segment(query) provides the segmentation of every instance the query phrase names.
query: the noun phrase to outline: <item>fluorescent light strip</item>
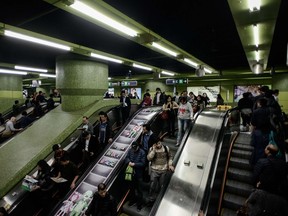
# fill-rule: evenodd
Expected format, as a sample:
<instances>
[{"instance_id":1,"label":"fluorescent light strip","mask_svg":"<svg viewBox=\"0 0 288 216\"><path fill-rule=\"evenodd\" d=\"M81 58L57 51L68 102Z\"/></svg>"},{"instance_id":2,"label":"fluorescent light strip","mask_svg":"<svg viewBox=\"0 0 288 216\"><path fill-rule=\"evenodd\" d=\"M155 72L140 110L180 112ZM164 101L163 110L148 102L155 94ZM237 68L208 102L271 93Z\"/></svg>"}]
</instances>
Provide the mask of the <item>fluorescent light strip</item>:
<instances>
[{"instance_id":1,"label":"fluorescent light strip","mask_svg":"<svg viewBox=\"0 0 288 216\"><path fill-rule=\"evenodd\" d=\"M140 65L133 63L133 67L139 68L145 70L152 71L152 68Z\"/></svg>"},{"instance_id":2,"label":"fluorescent light strip","mask_svg":"<svg viewBox=\"0 0 288 216\"><path fill-rule=\"evenodd\" d=\"M260 1L262 0L249 0L248 3L250 12L257 11L261 10L260 9Z\"/></svg>"},{"instance_id":3,"label":"fluorescent light strip","mask_svg":"<svg viewBox=\"0 0 288 216\"><path fill-rule=\"evenodd\" d=\"M260 54L258 50L256 50L255 53L255 58L258 63L260 59Z\"/></svg>"},{"instance_id":4,"label":"fluorescent light strip","mask_svg":"<svg viewBox=\"0 0 288 216\"><path fill-rule=\"evenodd\" d=\"M42 77L47 77L56 78L56 75L52 74L39 74L41 78Z\"/></svg>"},{"instance_id":5,"label":"fluorescent light strip","mask_svg":"<svg viewBox=\"0 0 288 216\"><path fill-rule=\"evenodd\" d=\"M153 42L152 41L152 46L166 53L175 57L178 55L177 53L166 48L157 43Z\"/></svg>"},{"instance_id":6,"label":"fluorescent light strip","mask_svg":"<svg viewBox=\"0 0 288 216\"><path fill-rule=\"evenodd\" d=\"M12 37L23 40L31 42L48 46L64 50L70 51L71 49L70 47L56 43L44 40L29 36L22 34L7 30L5 30L4 33L4 35Z\"/></svg>"},{"instance_id":7,"label":"fluorescent light strip","mask_svg":"<svg viewBox=\"0 0 288 216\"><path fill-rule=\"evenodd\" d=\"M213 71L204 67L204 71L211 74L212 72Z\"/></svg>"},{"instance_id":8,"label":"fluorescent light strip","mask_svg":"<svg viewBox=\"0 0 288 216\"><path fill-rule=\"evenodd\" d=\"M113 78L109 77L108 76L108 80L111 80Z\"/></svg>"},{"instance_id":9,"label":"fluorescent light strip","mask_svg":"<svg viewBox=\"0 0 288 216\"><path fill-rule=\"evenodd\" d=\"M255 25L253 25L253 30L254 42L257 48L259 45L259 28L257 24Z\"/></svg>"},{"instance_id":10,"label":"fluorescent light strip","mask_svg":"<svg viewBox=\"0 0 288 216\"><path fill-rule=\"evenodd\" d=\"M123 64L123 61L118 59L116 59L109 57L93 53L91 53L91 57L94 57L100 59L109 61L121 64L122 62Z\"/></svg>"},{"instance_id":11,"label":"fluorescent light strip","mask_svg":"<svg viewBox=\"0 0 288 216\"><path fill-rule=\"evenodd\" d=\"M176 74L170 72L164 71L162 71L161 73L166 75L173 76Z\"/></svg>"},{"instance_id":12,"label":"fluorescent light strip","mask_svg":"<svg viewBox=\"0 0 288 216\"><path fill-rule=\"evenodd\" d=\"M22 71L10 70L4 69L0 69L0 73L6 74L21 75L27 75L27 72Z\"/></svg>"},{"instance_id":13,"label":"fluorescent light strip","mask_svg":"<svg viewBox=\"0 0 288 216\"><path fill-rule=\"evenodd\" d=\"M72 8L86 15L103 23L115 29L132 37L133 37L137 36L137 32L130 28L121 24L118 22L106 16L98 11L79 1L75 1L74 4L70 5Z\"/></svg>"},{"instance_id":14,"label":"fluorescent light strip","mask_svg":"<svg viewBox=\"0 0 288 216\"><path fill-rule=\"evenodd\" d=\"M189 64L193 66L195 68L199 67L198 66L198 64L186 58L184 58L184 61Z\"/></svg>"},{"instance_id":15,"label":"fluorescent light strip","mask_svg":"<svg viewBox=\"0 0 288 216\"><path fill-rule=\"evenodd\" d=\"M49 71L46 69L34 68L22 66L16 66L18 65L14 66L15 69L20 70L26 70L31 71L42 72L46 73Z\"/></svg>"}]
</instances>

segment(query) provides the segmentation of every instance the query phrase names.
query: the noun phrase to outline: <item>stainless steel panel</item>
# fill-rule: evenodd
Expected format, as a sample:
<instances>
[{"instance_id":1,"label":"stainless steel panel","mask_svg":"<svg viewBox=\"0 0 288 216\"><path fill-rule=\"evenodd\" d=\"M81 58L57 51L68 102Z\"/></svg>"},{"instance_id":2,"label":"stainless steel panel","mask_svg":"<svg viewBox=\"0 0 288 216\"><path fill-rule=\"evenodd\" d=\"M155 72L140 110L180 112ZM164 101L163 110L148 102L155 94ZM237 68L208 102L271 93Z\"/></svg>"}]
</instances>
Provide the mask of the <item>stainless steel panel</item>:
<instances>
[{"instance_id":1,"label":"stainless steel panel","mask_svg":"<svg viewBox=\"0 0 288 216\"><path fill-rule=\"evenodd\" d=\"M156 213L157 216L181 215L182 216L198 215L205 188L210 170L210 168L215 151L216 142L224 119L223 118L225 113L214 110L210 111L203 111L198 117L194 127L193 128L183 149L183 151L180 157L173 175L163 198Z\"/></svg>"}]
</instances>

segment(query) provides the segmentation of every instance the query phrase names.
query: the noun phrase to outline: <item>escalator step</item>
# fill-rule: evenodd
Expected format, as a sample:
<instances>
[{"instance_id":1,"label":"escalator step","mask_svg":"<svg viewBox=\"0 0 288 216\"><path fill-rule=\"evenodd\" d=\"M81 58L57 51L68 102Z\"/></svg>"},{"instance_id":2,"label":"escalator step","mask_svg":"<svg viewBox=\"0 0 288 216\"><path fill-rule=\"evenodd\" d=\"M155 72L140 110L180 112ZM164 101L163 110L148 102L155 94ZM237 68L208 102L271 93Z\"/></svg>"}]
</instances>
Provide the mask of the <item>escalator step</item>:
<instances>
[{"instance_id":1,"label":"escalator step","mask_svg":"<svg viewBox=\"0 0 288 216\"><path fill-rule=\"evenodd\" d=\"M233 148L232 153L231 155L235 157L250 159L252 152L250 151L246 151L234 149Z\"/></svg>"},{"instance_id":2,"label":"escalator step","mask_svg":"<svg viewBox=\"0 0 288 216\"><path fill-rule=\"evenodd\" d=\"M228 179L226 183L225 191L236 195L243 196L244 198L248 198L250 194L254 187L250 184L229 179Z\"/></svg>"},{"instance_id":3,"label":"escalator step","mask_svg":"<svg viewBox=\"0 0 288 216\"><path fill-rule=\"evenodd\" d=\"M252 169L251 165L250 164L248 159L241 158L237 157L232 157L230 158L230 162L229 166L231 167L240 168L238 169L243 169L251 171Z\"/></svg>"},{"instance_id":4,"label":"escalator step","mask_svg":"<svg viewBox=\"0 0 288 216\"><path fill-rule=\"evenodd\" d=\"M239 133L239 134L236 140L237 143L249 144L251 140L251 134L252 133L243 132Z\"/></svg>"},{"instance_id":5,"label":"escalator step","mask_svg":"<svg viewBox=\"0 0 288 216\"><path fill-rule=\"evenodd\" d=\"M232 146L236 149L244 150L248 151L252 151L253 149L253 147L249 144L244 144L235 142L234 146Z\"/></svg>"},{"instance_id":6,"label":"escalator step","mask_svg":"<svg viewBox=\"0 0 288 216\"><path fill-rule=\"evenodd\" d=\"M223 202L223 206L224 208L228 208L228 209L236 211L237 210L245 203L246 199L246 198L232 194L228 193L225 193L224 195Z\"/></svg>"},{"instance_id":7,"label":"escalator step","mask_svg":"<svg viewBox=\"0 0 288 216\"><path fill-rule=\"evenodd\" d=\"M236 211L234 210L229 209L225 208L222 208L221 213L220 215L223 216L235 216L236 215Z\"/></svg>"},{"instance_id":8,"label":"escalator step","mask_svg":"<svg viewBox=\"0 0 288 216\"><path fill-rule=\"evenodd\" d=\"M228 175L227 175L229 179L235 180L243 182L250 184L252 184L252 173L251 171L243 170L235 168L230 168L232 167L228 168Z\"/></svg>"},{"instance_id":9,"label":"escalator step","mask_svg":"<svg viewBox=\"0 0 288 216\"><path fill-rule=\"evenodd\" d=\"M137 205L135 204L131 206L128 205L128 202L127 202L123 205L122 210L122 214L125 213L127 215L140 216L144 216L149 215L150 212L152 207L142 206L144 207L140 210L142 211L137 211Z\"/></svg>"}]
</instances>

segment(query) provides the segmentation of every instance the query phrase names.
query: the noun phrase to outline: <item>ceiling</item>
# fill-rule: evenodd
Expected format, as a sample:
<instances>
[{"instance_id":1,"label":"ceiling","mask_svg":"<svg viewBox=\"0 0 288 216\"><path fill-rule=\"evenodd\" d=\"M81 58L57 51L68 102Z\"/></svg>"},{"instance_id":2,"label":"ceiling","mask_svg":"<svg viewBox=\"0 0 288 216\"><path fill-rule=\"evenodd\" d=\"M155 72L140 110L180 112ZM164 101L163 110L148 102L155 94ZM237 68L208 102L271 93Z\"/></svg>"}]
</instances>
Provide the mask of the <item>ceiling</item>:
<instances>
[{"instance_id":1,"label":"ceiling","mask_svg":"<svg viewBox=\"0 0 288 216\"><path fill-rule=\"evenodd\" d=\"M213 69L212 76L232 76L236 74L242 74L253 75L251 66L253 62L251 52L254 52L254 46L251 42L251 35L247 28L256 22L269 23L262 32L263 44L258 47L262 52L262 61L267 74L273 66L276 72L288 72L286 62L287 58L288 22L288 0L263 0L265 7L254 15L242 7L246 4L246 0L183 0L179 1L155 0L108 0L102 1L98 0L90 1L85 1L89 3L103 6L115 15L143 30L146 34L163 42L197 60L200 64L204 64ZM0 10L0 23L14 27L58 39L79 46L120 57L129 61L134 61L155 67L159 69L176 72L178 77L195 77L195 68L181 62L178 57L171 57L156 51L145 44L141 38L137 40L118 34L89 21L82 15L78 16L65 9L68 6L60 6L64 2L68 3L72 0L59 1L55 0L31 0L27 1L19 0L2 0ZM22 65L43 68L47 68L51 71L55 70L55 60L57 56L67 54L67 52L14 39L0 34L0 67L10 67L16 65ZM109 63L109 76L122 79L130 71L134 77L148 76L153 77L151 73L131 67L130 64ZM75 51L76 55L84 53ZM29 74L28 78L34 76Z\"/></svg>"}]
</instances>

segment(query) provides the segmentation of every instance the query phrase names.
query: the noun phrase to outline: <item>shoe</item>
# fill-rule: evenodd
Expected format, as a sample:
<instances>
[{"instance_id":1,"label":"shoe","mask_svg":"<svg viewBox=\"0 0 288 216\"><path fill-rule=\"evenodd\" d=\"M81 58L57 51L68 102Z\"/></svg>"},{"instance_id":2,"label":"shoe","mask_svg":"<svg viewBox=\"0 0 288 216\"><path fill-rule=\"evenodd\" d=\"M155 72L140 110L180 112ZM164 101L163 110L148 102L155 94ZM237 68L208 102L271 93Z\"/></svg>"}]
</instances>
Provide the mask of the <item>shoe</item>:
<instances>
[{"instance_id":1,"label":"shoe","mask_svg":"<svg viewBox=\"0 0 288 216\"><path fill-rule=\"evenodd\" d=\"M175 147L179 147L180 145L178 142L175 146Z\"/></svg>"}]
</instances>

